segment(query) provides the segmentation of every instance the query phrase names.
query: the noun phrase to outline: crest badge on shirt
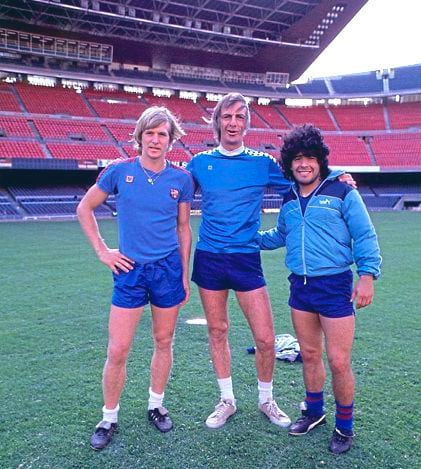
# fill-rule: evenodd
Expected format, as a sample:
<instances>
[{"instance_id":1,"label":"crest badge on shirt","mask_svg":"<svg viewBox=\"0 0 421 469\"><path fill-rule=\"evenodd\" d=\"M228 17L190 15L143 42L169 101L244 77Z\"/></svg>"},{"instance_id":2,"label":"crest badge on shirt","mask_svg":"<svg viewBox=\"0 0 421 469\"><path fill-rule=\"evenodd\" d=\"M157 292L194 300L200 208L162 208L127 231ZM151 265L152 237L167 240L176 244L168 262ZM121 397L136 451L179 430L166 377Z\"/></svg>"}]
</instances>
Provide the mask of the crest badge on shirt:
<instances>
[{"instance_id":1,"label":"crest badge on shirt","mask_svg":"<svg viewBox=\"0 0 421 469\"><path fill-rule=\"evenodd\" d=\"M131 175L126 175L125 182L128 183L133 183L134 179L135 178Z\"/></svg>"},{"instance_id":2,"label":"crest badge on shirt","mask_svg":"<svg viewBox=\"0 0 421 469\"><path fill-rule=\"evenodd\" d=\"M179 195L179 193L178 189L172 188L170 191L170 196L174 199L178 199Z\"/></svg>"}]
</instances>

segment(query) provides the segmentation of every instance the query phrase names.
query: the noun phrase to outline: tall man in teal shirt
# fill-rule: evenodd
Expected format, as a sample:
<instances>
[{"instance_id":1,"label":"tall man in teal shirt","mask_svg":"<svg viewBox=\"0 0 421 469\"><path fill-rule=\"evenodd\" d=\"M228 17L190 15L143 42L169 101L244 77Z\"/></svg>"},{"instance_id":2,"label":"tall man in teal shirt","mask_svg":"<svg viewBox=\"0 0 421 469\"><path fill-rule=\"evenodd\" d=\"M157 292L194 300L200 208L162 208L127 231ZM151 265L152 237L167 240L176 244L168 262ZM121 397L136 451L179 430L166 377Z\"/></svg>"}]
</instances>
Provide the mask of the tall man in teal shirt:
<instances>
[{"instance_id":1,"label":"tall man in teal shirt","mask_svg":"<svg viewBox=\"0 0 421 469\"><path fill-rule=\"evenodd\" d=\"M231 360L228 333L229 326L227 301L230 288L234 291L240 306L250 326L256 345L256 363L259 397L258 407L274 424L284 427L290 426L290 419L278 406L272 395L272 380L275 360L274 343L274 330L271 307L261 265L259 247L256 241L256 235L260 225L260 216L263 196L267 186L274 187L284 193L290 186L273 157L266 153L252 150L244 146L243 139L250 123L250 112L245 98L237 93L230 93L219 102L213 111L212 122L215 137L219 147L196 155L187 167L202 192L202 219L195 254L192 279L198 286L208 326L210 351L220 391L220 400L205 422L209 428L218 428L224 425L228 418L236 412L236 401L233 391L231 372Z\"/></svg>"}]
</instances>

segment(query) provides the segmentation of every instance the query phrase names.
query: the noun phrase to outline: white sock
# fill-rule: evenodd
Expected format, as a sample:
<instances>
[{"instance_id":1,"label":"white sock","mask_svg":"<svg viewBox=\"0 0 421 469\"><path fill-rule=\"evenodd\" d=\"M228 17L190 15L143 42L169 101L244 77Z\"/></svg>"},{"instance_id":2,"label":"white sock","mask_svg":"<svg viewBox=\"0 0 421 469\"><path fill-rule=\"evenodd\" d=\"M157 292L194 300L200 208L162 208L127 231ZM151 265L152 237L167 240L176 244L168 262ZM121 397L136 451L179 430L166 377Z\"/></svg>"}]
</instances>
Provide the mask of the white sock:
<instances>
[{"instance_id":1,"label":"white sock","mask_svg":"<svg viewBox=\"0 0 421 469\"><path fill-rule=\"evenodd\" d=\"M228 378L217 379L217 380L220 390L221 399L224 400L228 399L231 400L235 403L235 400L233 392L232 378L228 376Z\"/></svg>"},{"instance_id":2,"label":"white sock","mask_svg":"<svg viewBox=\"0 0 421 469\"><path fill-rule=\"evenodd\" d=\"M117 423L118 419L118 413L120 408L118 403L117 406L113 409L107 409L104 405L102 409L103 415L103 421L106 421L112 423Z\"/></svg>"},{"instance_id":3,"label":"white sock","mask_svg":"<svg viewBox=\"0 0 421 469\"><path fill-rule=\"evenodd\" d=\"M152 410L163 406L164 393L160 394L153 392L151 388L149 388L148 410Z\"/></svg>"},{"instance_id":4,"label":"white sock","mask_svg":"<svg viewBox=\"0 0 421 469\"><path fill-rule=\"evenodd\" d=\"M267 402L268 400L272 400L273 397L272 393L273 385L273 381L267 382L263 382L259 380L258 381L259 402L259 404L263 404Z\"/></svg>"}]
</instances>

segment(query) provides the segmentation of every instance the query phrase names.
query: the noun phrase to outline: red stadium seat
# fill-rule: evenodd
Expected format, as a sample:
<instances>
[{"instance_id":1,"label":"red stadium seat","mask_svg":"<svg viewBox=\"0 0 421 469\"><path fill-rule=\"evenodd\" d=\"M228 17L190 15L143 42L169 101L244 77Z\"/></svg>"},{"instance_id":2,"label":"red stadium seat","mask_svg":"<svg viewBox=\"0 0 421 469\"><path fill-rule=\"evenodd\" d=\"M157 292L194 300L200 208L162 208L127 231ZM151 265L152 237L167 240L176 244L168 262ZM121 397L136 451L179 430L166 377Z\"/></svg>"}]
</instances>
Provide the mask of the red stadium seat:
<instances>
[{"instance_id":1,"label":"red stadium seat","mask_svg":"<svg viewBox=\"0 0 421 469\"><path fill-rule=\"evenodd\" d=\"M2 136L13 137L35 137L33 132L26 119L22 117L10 117L0 116L0 131L5 134Z\"/></svg>"},{"instance_id":2,"label":"red stadium seat","mask_svg":"<svg viewBox=\"0 0 421 469\"><path fill-rule=\"evenodd\" d=\"M48 143L47 145L48 149L53 157L59 159L90 159L94 160L101 159L115 159L120 158L123 156L115 146L102 144L103 145L83 144L76 143L72 144L62 143Z\"/></svg>"},{"instance_id":3,"label":"red stadium seat","mask_svg":"<svg viewBox=\"0 0 421 469\"><path fill-rule=\"evenodd\" d=\"M104 98L102 99L89 99L90 104L98 116L102 118L119 119L129 119L134 120L138 118L146 108L147 106L143 103L139 101L138 102L126 101L110 102L109 98Z\"/></svg>"},{"instance_id":4,"label":"red stadium seat","mask_svg":"<svg viewBox=\"0 0 421 469\"><path fill-rule=\"evenodd\" d=\"M371 142L371 145L377 162L380 167L393 168L421 168L421 133L407 133L409 134L378 135L374 136Z\"/></svg>"},{"instance_id":5,"label":"red stadium seat","mask_svg":"<svg viewBox=\"0 0 421 469\"><path fill-rule=\"evenodd\" d=\"M339 106L335 107L331 106L330 109L336 120L340 129L345 131L348 130L385 130L385 123L383 111L383 105L379 104L366 105L368 106L358 105Z\"/></svg>"},{"instance_id":6,"label":"red stadium seat","mask_svg":"<svg viewBox=\"0 0 421 469\"><path fill-rule=\"evenodd\" d=\"M34 123L42 138L47 139L55 138L66 139L76 138L79 137L88 141L95 140L110 141L110 137L101 127L99 123L79 120L61 119L62 120L54 119L34 119Z\"/></svg>"},{"instance_id":7,"label":"red stadium seat","mask_svg":"<svg viewBox=\"0 0 421 469\"><path fill-rule=\"evenodd\" d=\"M415 102L413 103L389 104L387 108L388 111L391 128L395 129L416 128L421 129L421 102Z\"/></svg>"},{"instance_id":8,"label":"red stadium seat","mask_svg":"<svg viewBox=\"0 0 421 469\"><path fill-rule=\"evenodd\" d=\"M21 98L26 108L30 113L66 115L77 116L92 117L92 114L80 95L74 90L55 87L51 88L18 83L15 87Z\"/></svg>"},{"instance_id":9,"label":"red stadium seat","mask_svg":"<svg viewBox=\"0 0 421 469\"><path fill-rule=\"evenodd\" d=\"M313 124L322 130L333 131L337 130L326 108L322 106L308 107L292 107L275 105L275 108L289 121L291 125L302 125L308 123Z\"/></svg>"},{"instance_id":10,"label":"red stadium seat","mask_svg":"<svg viewBox=\"0 0 421 469\"><path fill-rule=\"evenodd\" d=\"M193 123L204 124L203 118L208 113L199 105L190 100L187 100L176 97L167 98L165 97L159 98L149 94L144 95L146 102L150 105L167 106L184 124L189 122Z\"/></svg>"},{"instance_id":11,"label":"red stadium seat","mask_svg":"<svg viewBox=\"0 0 421 469\"><path fill-rule=\"evenodd\" d=\"M266 106L255 104L250 105L254 112L263 118L265 122L267 122L271 128L276 129L288 129L289 127L288 123L285 120L274 105L270 105Z\"/></svg>"},{"instance_id":12,"label":"red stadium seat","mask_svg":"<svg viewBox=\"0 0 421 469\"><path fill-rule=\"evenodd\" d=\"M324 139L330 150L329 159L329 164L331 165L364 166L371 166L372 164L369 153L363 141L355 136L331 135L325 135Z\"/></svg>"},{"instance_id":13,"label":"red stadium seat","mask_svg":"<svg viewBox=\"0 0 421 469\"><path fill-rule=\"evenodd\" d=\"M23 112L17 100L10 87L6 84L2 84L0 88L0 111L5 112L3 111L10 112Z\"/></svg>"},{"instance_id":14,"label":"red stadium seat","mask_svg":"<svg viewBox=\"0 0 421 469\"><path fill-rule=\"evenodd\" d=\"M7 158L45 158L44 152L40 144L35 142L20 141L10 140L6 140L0 139L0 157Z\"/></svg>"},{"instance_id":15,"label":"red stadium seat","mask_svg":"<svg viewBox=\"0 0 421 469\"><path fill-rule=\"evenodd\" d=\"M114 123L109 123L107 122L106 126L115 139L119 142L129 142L132 138L133 131L135 126L130 124Z\"/></svg>"}]
</instances>

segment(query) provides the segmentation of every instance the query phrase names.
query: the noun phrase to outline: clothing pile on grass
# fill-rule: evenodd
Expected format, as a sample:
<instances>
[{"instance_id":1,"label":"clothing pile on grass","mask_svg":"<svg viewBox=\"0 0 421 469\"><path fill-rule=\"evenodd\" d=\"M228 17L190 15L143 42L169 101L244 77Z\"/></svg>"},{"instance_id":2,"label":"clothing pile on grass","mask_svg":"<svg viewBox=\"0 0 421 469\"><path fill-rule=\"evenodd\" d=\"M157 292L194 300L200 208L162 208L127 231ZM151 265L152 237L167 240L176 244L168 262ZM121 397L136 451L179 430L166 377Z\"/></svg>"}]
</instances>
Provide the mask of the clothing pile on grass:
<instances>
[{"instance_id":1,"label":"clothing pile on grass","mask_svg":"<svg viewBox=\"0 0 421 469\"><path fill-rule=\"evenodd\" d=\"M289 334L280 334L275 336L275 353L276 359L292 363L293 362L302 362L302 358L300 353L300 349L298 341L295 337ZM254 345L247 348L248 353L254 354L256 349Z\"/></svg>"}]
</instances>

